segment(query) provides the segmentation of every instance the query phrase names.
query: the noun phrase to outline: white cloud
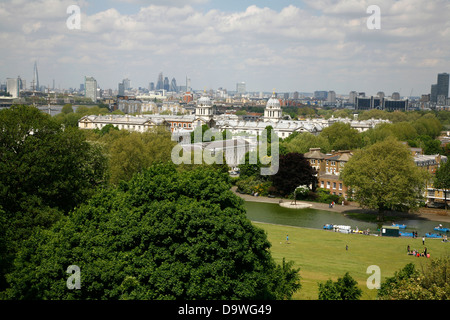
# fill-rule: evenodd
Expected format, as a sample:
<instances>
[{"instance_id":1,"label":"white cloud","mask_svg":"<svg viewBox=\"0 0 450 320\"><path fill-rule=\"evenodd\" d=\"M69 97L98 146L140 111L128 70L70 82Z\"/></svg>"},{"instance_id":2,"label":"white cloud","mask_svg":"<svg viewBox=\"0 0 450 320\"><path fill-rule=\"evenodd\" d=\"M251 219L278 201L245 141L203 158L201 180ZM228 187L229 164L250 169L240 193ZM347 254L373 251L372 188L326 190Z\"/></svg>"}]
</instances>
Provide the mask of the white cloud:
<instances>
[{"instance_id":1,"label":"white cloud","mask_svg":"<svg viewBox=\"0 0 450 320\"><path fill-rule=\"evenodd\" d=\"M372 85L375 92L381 90L386 78L406 83L398 87L413 86L414 74L430 74L429 83L435 82L435 73L448 71L450 45L449 2L442 0L385 0L375 1L381 8L381 30L369 30L366 26L367 15L366 8L374 1L364 0L305 0L306 6L289 5L279 10L250 4L245 10L227 12L216 9L203 12L194 5L205 0L158 2L148 5L146 1L132 0L115 0L96 13L88 14L85 9L92 5L86 1L77 1L82 10L81 30L68 30L66 26L66 8L74 2L67 0L52 0L28 1L13 0L0 2L0 40L10 48L1 53L0 80L21 73L25 79L33 67L22 62L39 58L41 74L45 77L45 70L71 70L67 73L48 75L58 79L68 87L80 82L86 71L97 78L101 86L115 88L124 73L129 74L134 84L145 86L162 71L171 76L182 77L189 73L198 77L192 81L203 88L202 83L233 88L235 82L246 81L250 90L270 90L274 87L284 90L314 91L327 85L327 89L346 92L351 90L370 91L369 88L357 88L362 84ZM110 4L128 3L141 6L135 13L125 13ZM363 81L355 76L366 77Z\"/></svg>"}]
</instances>

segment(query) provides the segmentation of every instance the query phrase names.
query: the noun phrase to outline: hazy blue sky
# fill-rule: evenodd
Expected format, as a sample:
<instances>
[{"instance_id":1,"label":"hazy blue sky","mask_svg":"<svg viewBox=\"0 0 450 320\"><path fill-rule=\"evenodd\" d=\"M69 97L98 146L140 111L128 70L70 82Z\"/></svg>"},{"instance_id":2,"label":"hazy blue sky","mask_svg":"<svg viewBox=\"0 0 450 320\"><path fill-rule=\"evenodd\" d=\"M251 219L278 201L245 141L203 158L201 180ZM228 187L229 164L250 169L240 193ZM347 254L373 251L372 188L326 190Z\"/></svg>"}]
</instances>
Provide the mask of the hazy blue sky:
<instances>
[{"instance_id":1,"label":"hazy blue sky","mask_svg":"<svg viewBox=\"0 0 450 320\"><path fill-rule=\"evenodd\" d=\"M149 82L155 82L160 71L171 80L174 76L180 86L189 76L194 89L215 89L221 87L234 91L236 82L246 81L248 91L311 92L318 90L333 90L346 95L352 90L375 94L382 90L388 95L397 90L404 96L429 93L431 84L436 82L437 73L450 71L450 0L279 0L228 1L208 0L159 0L155 1L133 0L90 1L86 0L1 0L0 5L0 81L5 82L6 78L19 76L31 83L34 60L38 63L41 84L51 86L54 78L57 88L78 87L84 80L84 76L94 76L100 87L117 89L117 84L124 78L129 78L133 87L148 87ZM66 25L68 7L75 4L81 8L80 30L70 30ZM369 30L367 20L372 14L365 12L370 5L378 5L381 11L381 29Z\"/></svg>"}]
</instances>

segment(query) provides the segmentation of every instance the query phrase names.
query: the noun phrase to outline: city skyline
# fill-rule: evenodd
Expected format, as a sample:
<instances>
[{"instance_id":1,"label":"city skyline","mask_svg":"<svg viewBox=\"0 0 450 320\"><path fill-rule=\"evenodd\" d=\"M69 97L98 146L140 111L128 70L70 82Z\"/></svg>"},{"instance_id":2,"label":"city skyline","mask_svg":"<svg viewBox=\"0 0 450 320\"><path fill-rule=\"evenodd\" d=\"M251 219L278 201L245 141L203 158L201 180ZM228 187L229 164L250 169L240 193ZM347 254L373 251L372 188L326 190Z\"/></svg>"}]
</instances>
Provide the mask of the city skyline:
<instances>
[{"instance_id":1,"label":"city skyline","mask_svg":"<svg viewBox=\"0 0 450 320\"><path fill-rule=\"evenodd\" d=\"M117 89L117 84L124 79L131 79L134 87L148 87L162 71L172 79L192 78L191 87L198 90L224 88L232 92L238 82L246 82L246 91L311 92L322 90L345 94L354 90L374 94L381 90L388 95L397 91L403 96L429 94L437 74L448 72L450 24L446 18L450 11L449 1L400 0L366 1L237 1L223 2L210 0L172 1L154 1L152 5L140 0L84 1L74 2L80 9L80 29L70 30L66 25L68 17L67 8L74 3L64 0L56 1L42 0L25 4L18 1L3 1L0 5L0 35L9 48L0 55L0 82L19 76L31 83L33 76L33 65L37 60L40 85L51 86L54 80L57 88L77 88L87 75L94 77L102 89ZM381 8L381 29L371 31L366 24L369 15L365 9L373 3Z\"/></svg>"}]
</instances>

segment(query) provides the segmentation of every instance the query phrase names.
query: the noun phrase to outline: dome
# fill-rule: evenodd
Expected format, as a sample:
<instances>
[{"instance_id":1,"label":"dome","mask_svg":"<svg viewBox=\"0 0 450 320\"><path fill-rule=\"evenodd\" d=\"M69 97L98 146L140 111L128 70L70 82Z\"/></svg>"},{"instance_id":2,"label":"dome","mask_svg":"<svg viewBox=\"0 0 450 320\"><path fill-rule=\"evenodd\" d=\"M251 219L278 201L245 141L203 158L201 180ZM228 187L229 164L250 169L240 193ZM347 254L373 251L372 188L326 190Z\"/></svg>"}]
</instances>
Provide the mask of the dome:
<instances>
[{"instance_id":1,"label":"dome","mask_svg":"<svg viewBox=\"0 0 450 320\"><path fill-rule=\"evenodd\" d=\"M279 109L281 107L280 104L279 100L276 98L274 94L273 94L271 98L267 101L266 108L271 109Z\"/></svg>"},{"instance_id":2,"label":"dome","mask_svg":"<svg viewBox=\"0 0 450 320\"><path fill-rule=\"evenodd\" d=\"M212 104L211 99L208 97L204 96L202 97L198 100L197 104L201 106L211 106Z\"/></svg>"}]
</instances>

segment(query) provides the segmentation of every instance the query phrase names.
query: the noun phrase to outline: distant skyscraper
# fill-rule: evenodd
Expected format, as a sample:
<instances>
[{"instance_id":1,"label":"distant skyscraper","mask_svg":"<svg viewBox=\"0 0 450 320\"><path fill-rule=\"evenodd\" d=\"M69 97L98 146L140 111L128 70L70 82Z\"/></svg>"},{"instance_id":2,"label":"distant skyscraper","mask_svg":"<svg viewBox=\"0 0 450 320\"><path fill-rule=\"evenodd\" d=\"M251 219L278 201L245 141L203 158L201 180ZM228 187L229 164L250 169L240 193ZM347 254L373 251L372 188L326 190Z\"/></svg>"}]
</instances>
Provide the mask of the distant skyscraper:
<instances>
[{"instance_id":1,"label":"distant skyscraper","mask_svg":"<svg viewBox=\"0 0 450 320\"><path fill-rule=\"evenodd\" d=\"M357 92L355 91L351 91L349 94L349 103L354 104L356 103Z\"/></svg>"},{"instance_id":2,"label":"distant skyscraper","mask_svg":"<svg viewBox=\"0 0 450 320\"><path fill-rule=\"evenodd\" d=\"M179 92L178 91L177 83L175 78L174 78L171 80L170 89L169 91L175 92Z\"/></svg>"},{"instance_id":3,"label":"distant skyscraper","mask_svg":"<svg viewBox=\"0 0 450 320\"><path fill-rule=\"evenodd\" d=\"M439 73L437 77L437 83L431 85L430 100L432 102L437 103L439 99L440 102L447 100L449 95L449 74L447 73Z\"/></svg>"},{"instance_id":4,"label":"distant skyscraper","mask_svg":"<svg viewBox=\"0 0 450 320\"><path fill-rule=\"evenodd\" d=\"M20 86L19 81L20 78L8 78L7 81L7 91L12 97L13 98L18 98L19 96L19 90Z\"/></svg>"},{"instance_id":5,"label":"distant skyscraper","mask_svg":"<svg viewBox=\"0 0 450 320\"><path fill-rule=\"evenodd\" d=\"M236 84L236 90L237 94L245 94L246 92L246 83L244 82L240 82Z\"/></svg>"},{"instance_id":6,"label":"distant skyscraper","mask_svg":"<svg viewBox=\"0 0 450 320\"><path fill-rule=\"evenodd\" d=\"M437 101L437 84L432 84L431 87L430 98L430 102L432 102L436 103Z\"/></svg>"},{"instance_id":7,"label":"distant skyscraper","mask_svg":"<svg viewBox=\"0 0 450 320\"><path fill-rule=\"evenodd\" d=\"M156 86L156 90L160 90L164 89L163 73L161 72L158 76L157 84Z\"/></svg>"},{"instance_id":8,"label":"distant skyscraper","mask_svg":"<svg viewBox=\"0 0 450 320\"><path fill-rule=\"evenodd\" d=\"M449 95L449 74L447 73L439 73L437 77L437 96L444 96L446 100L447 99Z\"/></svg>"},{"instance_id":9,"label":"distant skyscraper","mask_svg":"<svg viewBox=\"0 0 450 320\"><path fill-rule=\"evenodd\" d=\"M169 91L170 87L170 85L168 77L165 77L164 80L163 84L163 88L165 91Z\"/></svg>"},{"instance_id":10,"label":"distant skyscraper","mask_svg":"<svg viewBox=\"0 0 450 320\"><path fill-rule=\"evenodd\" d=\"M191 90L191 79L187 77L186 78L186 92L190 92Z\"/></svg>"},{"instance_id":11,"label":"distant skyscraper","mask_svg":"<svg viewBox=\"0 0 450 320\"><path fill-rule=\"evenodd\" d=\"M90 98L93 102L97 102L97 81L92 77L85 77L85 97Z\"/></svg>"},{"instance_id":12,"label":"distant skyscraper","mask_svg":"<svg viewBox=\"0 0 450 320\"><path fill-rule=\"evenodd\" d=\"M35 62L34 65L33 76L32 89L35 91L40 91L39 79L37 66L37 62Z\"/></svg>"},{"instance_id":13,"label":"distant skyscraper","mask_svg":"<svg viewBox=\"0 0 450 320\"><path fill-rule=\"evenodd\" d=\"M125 80L124 78L122 82L124 86L124 90L131 90L131 82L127 77Z\"/></svg>"},{"instance_id":14,"label":"distant skyscraper","mask_svg":"<svg viewBox=\"0 0 450 320\"><path fill-rule=\"evenodd\" d=\"M125 90L124 83L122 82L118 84L118 95L120 96L124 96L125 94Z\"/></svg>"},{"instance_id":15,"label":"distant skyscraper","mask_svg":"<svg viewBox=\"0 0 450 320\"><path fill-rule=\"evenodd\" d=\"M336 95L335 91L329 91L327 95L327 102L335 103L336 101Z\"/></svg>"},{"instance_id":16,"label":"distant skyscraper","mask_svg":"<svg viewBox=\"0 0 450 320\"><path fill-rule=\"evenodd\" d=\"M154 82L150 82L149 85L149 91L154 91L155 90L155 86Z\"/></svg>"}]
</instances>

